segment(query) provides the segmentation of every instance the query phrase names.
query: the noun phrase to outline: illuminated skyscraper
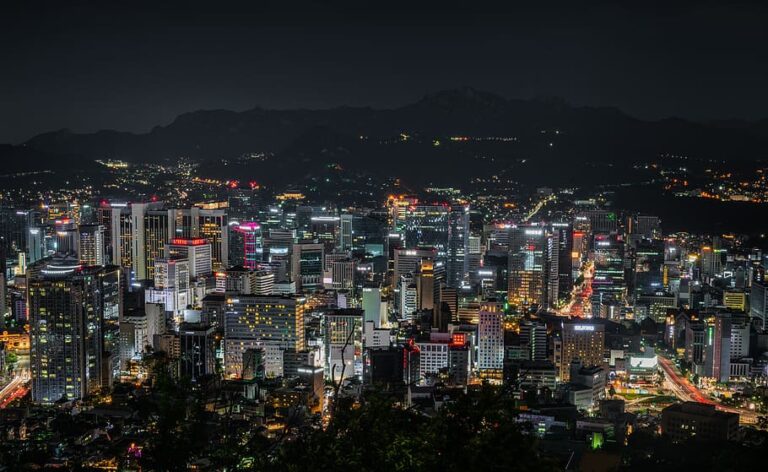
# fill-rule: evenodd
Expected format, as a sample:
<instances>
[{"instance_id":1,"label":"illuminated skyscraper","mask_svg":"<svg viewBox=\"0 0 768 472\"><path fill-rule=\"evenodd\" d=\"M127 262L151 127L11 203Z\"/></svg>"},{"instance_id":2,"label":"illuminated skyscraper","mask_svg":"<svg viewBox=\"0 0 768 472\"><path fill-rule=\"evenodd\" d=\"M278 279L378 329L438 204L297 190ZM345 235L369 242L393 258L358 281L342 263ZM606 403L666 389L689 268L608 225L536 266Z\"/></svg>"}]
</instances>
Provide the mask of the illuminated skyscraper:
<instances>
[{"instance_id":1,"label":"illuminated skyscraper","mask_svg":"<svg viewBox=\"0 0 768 472\"><path fill-rule=\"evenodd\" d=\"M28 291L30 326L30 367L32 375L32 401L43 403L53 403L63 398L71 400L80 399L110 385L114 367L103 353L112 351L117 355L117 322L121 309L121 298L119 269L113 266L101 267L82 266L76 258L58 255L51 259L43 259L29 269Z\"/></svg>"},{"instance_id":2,"label":"illuminated skyscraper","mask_svg":"<svg viewBox=\"0 0 768 472\"><path fill-rule=\"evenodd\" d=\"M283 368L283 351L288 350L301 351L304 347L304 318L303 305L294 298L273 296L241 295L232 295L227 298L224 319L224 367L226 377L242 377L243 355L248 349L264 349L266 376L281 376Z\"/></svg>"},{"instance_id":3,"label":"illuminated skyscraper","mask_svg":"<svg viewBox=\"0 0 768 472\"><path fill-rule=\"evenodd\" d=\"M181 321L184 310L192 303L192 292L190 282L190 265L188 259L159 259L155 263L154 287L146 290L145 295L148 302L153 303L164 303L165 311L171 314L177 321Z\"/></svg>"},{"instance_id":4,"label":"illuminated skyscraper","mask_svg":"<svg viewBox=\"0 0 768 472\"><path fill-rule=\"evenodd\" d=\"M510 229L509 246L509 265L508 278L509 282L508 297L509 303L522 309L535 305L544 306L546 302L546 274L547 234L543 228L536 226L521 226Z\"/></svg>"},{"instance_id":5,"label":"illuminated skyscraper","mask_svg":"<svg viewBox=\"0 0 768 472\"><path fill-rule=\"evenodd\" d=\"M28 264L32 264L47 256L47 252L45 242L45 229L40 226L33 226L28 229L27 250L28 257L27 262Z\"/></svg>"},{"instance_id":6,"label":"illuminated skyscraper","mask_svg":"<svg viewBox=\"0 0 768 472\"><path fill-rule=\"evenodd\" d=\"M242 254L236 255L237 260L242 262L243 267L254 270L258 268L259 263L261 259L261 229L259 224L254 222L242 222L232 226L232 230L241 237L237 240L242 242Z\"/></svg>"},{"instance_id":7,"label":"illuminated skyscraper","mask_svg":"<svg viewBox=\"0 0 768 472\"><path fill-rule=\"evenodd\" d=\"M311 289L322 286L324 265L324 245L315 243L299 243L293 245L291 260L291 278L296 284L298 290Z\"/></svg>"},{"instance_id":8,"label":"illuminated skyscraper","mask_svg":"<svg viewBox=\"0 0 768 472\"><path fill-rule=\"evenodd\" d=\"M104 237L105 229L102 225L80 225L78 228L78 254L80 263L86 265L93 266L106 264L105 249L106 249Z\"/></svg>"},{"instance_id":9,"label":"illuminated skyscraper","mask_svg":"<svg viewBox=\"0 0 768 472\"><path fill-rule=\"evenodd\" d=\"M397 281L403 275L416 273L424 259L428 259L434 261L437 257L437 250L434 248L420 248L416 249L396 249L394 252L394 280Z\"/></svg>"},{"instance_id":10,"label":"illuminated skyscraper","mask_svg":"<svg viewBox=\"0 0 768 472\"><path fill-rule=\"evenodd\" d=\"M718 382L724 383L729 381L730 377L731 344L732 334L732 329L731 314L726 312L719 312L706 320L705 361L704 365L703 376L709 377L714 379Z\"/></svg>"},{"instance_id":11,"label":"illuminated skyscraper","mask_svg":"<svg viewBox=\"0 0 768 472\"><path fill-rule=\"evenodd\" d=\"M78 233L77 226L69 217L55 220L54 226L55 246L55 251L64 254L78 254Z\"/></svg>"},{"instance_id":12,"label":"illuminated skyscraper","mask_svg":"<svg viewBox=\"0 0 768 472\"><path fill-rule=\"evenodd\" d=\"M15 257L16 253L24 251L27 249L26 241L28 229L33 225L31 212L20 210L10 207L0 207L0 244L4 249L4 253L9 257Z\"/></svg>"},{"instance_id":13,"label":"illuminated skyscraper","mask_svg":"<svg viewBox=\"0 0 768 472\"><path fill-rule=\"evenodd\" d=\"M345 213L340 215L340 227L338 248L343 251L347 251L353 248L353 237L354 233L353 228L354 215Z\"/></svg>"},{"instance_id":14,"label":"illuminated skyscraper","mask_svg":"<svg viewBox=\"0 0 768 472\"><path fill-rule=\"evenodd\" d=\"M469 271L469 238L470 234L469 221L469 206L457 205L450 208L448 224L448 239L446 259L446 284L450 287L459 287Z\"/></svg>"},{"instance_id":15,"label":"illuminated skyscraper","mask_svg":"<svg viewBox=\"0 0 768 472\"><path fill-rule=\"evenodd\" d=\"M642 239L636 243L633 252L634 259L633 276L633 294L635 299L640 296L662 292L666 289L663 282L664 258L664 242L661 240L656 240Z\"/></svg>"},{"instance_id":16,"label":"illuminated skyscraper","mask_svg":"<svg viewBox=\"0 0 768 472\"><path fill-rule=\"evenodd\" d=\"M131 247L132 255L132 266L135 278L139 280L149 280L154 279L155 261L165 257L165 246L173 235L173 220L172 211L163 209L163 204L159 202L131 204L132 229L131 227L132 239Z\"/></svg>"},{"instance_id":17,"label":"illuminated skyscraper","mask_svg":"<svg viewBox=\"0 0 768 472\"><path fill-rule=\"evenodd\" d=\"M703 246L701 249L701 256L700 260L701 264L701 274L703 278L717 275L721 273L722 269L723 254L725 251L719 248L719 244L714 244L710 246Z\"/></svg>"},{"instance_id":18,"label":"illuminated skyscraper","mask_svg":"<svg viewBox=\"0 0 768 472\"><path fill-rule=\"evenodd\" d=\"M503 372L504 352L504 343L503 312L498 304L493 302L483 303L480 309L479 314L478 332L477 336L478 354L477 365L481 375L496 378L500 378Z\"/></svg>"},{"instance_id":19,"label":"illuminated skyscraper","mask_svg":"<svg viewBox=\"0 0 768 472\"><path fill-rule=\"evenodd\" d=\"M605 329L603 324L583 322L566 322L562 324L561 338L556 341L555 352L555 363L559 368L560 381L567 382L570 378L570 367L572 362L576 360L581 361L582 365L587 367L602 366L604 362L605 336Z\"/></svg>"},{"instance_id":20,"label":"illuminated skyscraper","mask_svg":"<svg viewBox=\"0 0 768 472\"><path fill-rule=\"evenodd\" d=\"M408 207L405 216L405 228L404 232L406 248L414 249L420 246L436 247L439 257L444 257L448 254L449 228L449 219L450 207L444 203L434 205L417 205ZM456 231L457 240L463 240L465 231ZM456 218L457 228L462 227L462 218Z\"/></svg>"},{"instance_id":21,"label":"illuminated skyscraper","mask_svg":"<svg viewBox=\"0 0 768 472\"><path fill-rule=\"evenodd\" d=\"M609 312L614 311L624 304L626 288L624 262L624 240L616 234L595 234L593 247L594 265L594 274L592 282L592 313L603 317L610 316Z\"/></svg>"},{"instance_id":22,"label":"illuminated skyscraper","mask_svg":"<svg viewBox=\"0 0 768 472\"><path fill-rule=\"evenodd\" d=\"M210 242L203 238L172 238L167 246L167 259L184 259L188 260L189 264L190 277L193 278L212 274L212 254Z\"/></svg>"}]
</instances>

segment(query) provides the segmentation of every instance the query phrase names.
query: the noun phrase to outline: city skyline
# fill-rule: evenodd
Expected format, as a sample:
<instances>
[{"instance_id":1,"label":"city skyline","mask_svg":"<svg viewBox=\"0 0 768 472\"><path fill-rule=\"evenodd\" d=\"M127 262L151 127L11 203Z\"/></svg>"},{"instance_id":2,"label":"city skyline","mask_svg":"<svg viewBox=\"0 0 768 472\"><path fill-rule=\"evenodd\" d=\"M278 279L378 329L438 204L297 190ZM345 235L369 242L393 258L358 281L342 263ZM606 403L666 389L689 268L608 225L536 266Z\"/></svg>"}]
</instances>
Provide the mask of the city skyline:
<instances>
[{"instance_id":1,"label":"city skyline","mask_svg":"<svg viewBox=\"0 0 768 472\"><path fill-rule=\"evenodd\" d=\"M0 471L67 470L147 472L446 471L554 471L758 470L768 446L768 143L767 5L758 2L619 5L611 2L512 4L461 1L370 4L336 0L327 2L177 3L63 3L8 6L0 22L0 129Z\"/></svg>"}]
</instances>

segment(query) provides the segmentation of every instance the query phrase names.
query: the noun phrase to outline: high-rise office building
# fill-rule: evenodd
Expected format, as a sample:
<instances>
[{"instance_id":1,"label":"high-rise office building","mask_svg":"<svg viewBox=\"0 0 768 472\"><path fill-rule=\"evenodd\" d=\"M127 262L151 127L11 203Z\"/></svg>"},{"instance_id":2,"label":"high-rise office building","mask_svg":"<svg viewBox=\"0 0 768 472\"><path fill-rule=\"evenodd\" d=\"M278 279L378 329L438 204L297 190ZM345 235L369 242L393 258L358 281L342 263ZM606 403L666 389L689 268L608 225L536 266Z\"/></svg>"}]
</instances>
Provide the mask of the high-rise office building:
<instances>
[{"instance_id":1,"label":"high-rise office building","mask_svg":"<svg viewBox=\"0 0 768 472\"><path fill-rule=\"evenodd\" d=\"M32 377L32 397L35 402L53 403L63 398L74 400L96 392L103 387L109 387L114 372L112 363L105 354L118 348L107 341L109 337L116 339L116 323L122 307L119 269L113 266L102 267L81 265L77 259L71 256L60 255L40 261L28 269L28 306L30 321L30 366Z\"/></svg>"},{"instance_id":2,"label":"high-rise office building","mask_svg":"<svg viewBox=\"0 0 768 472\"><path fill-rule=\"evenodd\" d=\"M561 300L567 299L569 297L573 284L574 233L572 227L569 223L552 223L549 229L547 258L549 267L548 270L548 305L552 306ZM574 269L579 270L579 264Z\"/></svg>"},{"instance_id":3,"label":"high-rise office building","mask_svg":"<svg viewBox=\"0 0 768 472\"><path fill-rule=\"evenodd\" d=\"M297 290L301 290L317 288L322 286L323 279L324 259L324 245L316 243L298 243L293 245L291 257L291 279L296 282Z\"/></svg>"},{"instance_id":4,"label":"high-rise office building","mask_svg":"<svg viewBox=\"0 0 768 472\"><path fill-rule=\"evenodd\" d=\"M211 205L195 206L190 208L172 210L174 221L174 237L193 238L205 238L211 245L212 260L215 269L225 268L229 266L229 228L226 210L216 203Z\"/></svg>"},{"instance_id":5,"label":"high-rise office building","mask_svg":"<svg viewBox=\"0 0 768 472\"><path fill-rule=\"evenodd\" d=\"M623 305L626 291L624 260L624 242L622 237L616 234L595 234L593 247L594 273L592 281L592 312L594 316L608 317L611 311L615 311Z\"/></svg>"},{"instance_id":6,"label":"high-rise office building","mask_svg":"<svg viewBox=\"0 0 768 472\"><path fill-rule=\"evenodd\" d=\"M363 311L358 309L338 309L329 311L323 314L323 329L324 337L326 378L336 381L356 377L361 380L363 372L362 358L363 340Z\"/></svg>"},{"instance_id":7,"label":"high-rise office building","mask_svg":"<svg viewBox=\"0 0 768 472\"><path fill-rule=\"evenodd\" d=\"M351 214L344 213L340 215L340 227L338 248L342 251L347 251L352 249L354 244L353 238L354 234L353 227L354 216Z\"/></svg>"},{"instance_id":8,"label":"high-rise office building","mask_svg":"<svg viewBox=\"0 0 768 472\"><path fill-rule=\"evenodd\" d=\"M700 266L701 264L701 273L702 277L711 277L720 274L722 270L722 261L724 250L720 249L716 244L709 246L703 246L701 249Z\"/></svg>"},{"instance_id":9,"label":"high-rise office building","mask_svg":"<svg viewBox=\"0 0 768 472\"><path fill-rule=\"evenodd\" d=\"M212 272L212 254L210 242L203 238L172 238L167 246L167 259L186 259L189 263L189 272L191 278L210 275Z\"/></svg>"},{"instance_id":10,"label":"high-rise office building","mask_svg":"<svg viewBox=\"0 0 768 472\"><path fill-rule=\"evenodd\" d=\"M45 228L41 226L33 226L28 229L27 242L27 264L33 264L48 255L45 242L46 234Z\"/></svg>"},{"instance_id":11,"label":"high-rise office building","mask_svg":"<svg viewBox=\"0 0 768 472\"><path fill-rule=\"evenodd\" d=\"M324 278L324 287L338 290L341 289L350 289L354 287L356 265L354 260L345 255L341 258L333 258L329 261L329 255L326 255L326 266Z\"/></svg>"},{"instance_id":12,"label":"high-rise office building","mask_svg":"<svg viewBox=\"0 0 768 472\"><path fill-rule=\"evenodd\" d=\"M759 320L761 328L764 329L768 326L768 282L761 278L762 279L754 279L751 284L750 301L750 316L758 320Z\"/></svg>"},{"instance_id":13,"label":"high-rise office building","mask_svg":"<svg viewBox=\"0 0 768 472\"><path fill-rule=\"evenodd\" d=\"M449 219L450 207L445 204L437 204L433 205L417 205L407 207L405 214L405 225L404 232L406 248L413 249L423 246L427 246L436 248L439 256L445 257L448 251L449 231ZM461 225L462 218L456 216L457 227ZM464 239L459 233L465 233L460 231L457 234L457 239Z\"/></svg>"},{"instance_id":14,"label":"high-rise office building","mask_svg":"<svg viewBox=\"0 0 768 472\"><path fill-rule=\"evenodd\" d=\"M305 345L304 334L304 316L303 305L297 299L289 297L249 295L232 295L227 298L224 320L224 367L226 377L242 377L243 355L247 349L264 349L266 376L283 376L283 351L290 349L298 351L303 350Z\"/></svg>"},{"instance_id":15,"label":"high-rise office building","mask_svg":"<svg viewBox=\"0 0 768 472\"><path fill-rule=\"evenodd\" d=\"M258 219L261 206L260 187L254 182L242 185L237 182L231 182L227 190L227 210L229 219L238 222L249 221L253 221Z\"/></svg>"},{"instance_id":16,"label":"high-rise office building","mask_svg":"<svg viewBox=\"0 0 768 472\"><path fill-rule=\"evenodd\" d=\"M480 309L477 336L478 354L477 365L481 375L496 378L500 378L503 372L504 352L504 341L503 312L499 304L492 302L482 303Z\"/></svg>"},{"instance_id":17,"label":"high-rise office building","mask_svg":"<svg viewBox=\"0 0 768 472\"><path fill-rule=\"evenodd\" d=\"M598 233L615 234L618 228L618 219L615 212L607 210L601 210L589 210L582 212L580 216L586 217L589 225L589 230L593 233Z\"/></svg>"},{"instance_id":18,"label":"high-rise office building","mask_svg":"<svg viewBox=\"0 0 768 472\"><path fill-rule=\"evenodd\" d=\"M635 244L632 255L634 256L632 287L634 299L642 295L647 295L665 291L665 287L663 282L664 260L664 242L661 240L656 240L642 239Z\"/></svg>"},{"instance_id":19,"label":"high-rise office building","mask_svg":"<svg viewBox=\"0 0 768 472\"><path fill-rule=\"evenodd\" d=\"M652 240L662 239L661 220L657 216L645 215L636 215L629 220L630 224L627 232L631 235L636 235L640 238Z\"/></svg>"},{"instance_id":20,"label":"high-rise office building","mask_svg":"<svg viewBox=\"0 0 768 472\"><path fill-rule=\"evenodd\" d=\"M522 309L535 305L544 306L546 302L546 273L547 235L543 228L536 226L511 227L509 239L508 299L509 303Z\"/></svg>"},{"instance_id":21,"label":"high-rise office building","mask_svg":"<svg viewBox=\"0 0 768 472\"><path fill-rule=\"evenodd\" d=\"M262 255L261 232L261 227L258 223L252 222L242 222L238 223L231 223L230 228L231 239L230 252L230 263L234 265L241 265L246 268L254 270L257 269Z\"/></svg>"},{"instance_id":22,"label":"high-rise office building","mask_svg":"<svg viewBox=\"0 0 768 472\"><path fill-rule=\"evenodd\" d=\"M132 222L131 233L132 237L131 244L131 255L134 277L138 280L150 280L154 279L155 261L165 257L165 246L173 236L173 222L172 211L164 210L162 202L154 202L150 203L132 203L130 207Z\"/></svg>"},{"instance_id":23,"label":"high-rise office building","mask_svg":"<svg viewBox=\"0 0 768 472\"><path fill-rule=\"evenodd\" d=\"M730 355L731 359L741 359L749 356L750 352L750 344L751 324L748 316L744 314L739 314L735 313L731 315Z\"/></svg>"},{"instance_id":24,"label":"high-rise office building","mask_svg":"<svg viewBox=\"0 0 768 472\"><path fill-rule=\"evenodd\" d=\"M707 377L713 378L718 382L728 382L730 375L731 345L732 326L730 313L723 312L719 312L706 319L706 332L704 368L702 374Z\"/></svg>"},{"instance_id":25,"label":"high-rise office building","mask_svg":"<svg viewBox=\"0 0 768 472\"><path fill-rule=\"evenodd\" d=\"M387 305L382 303L381 294L381 287L377 286L369 286L362 289L362 307L364 314L364 322L372 322L377 329L387 322L386 312L383 312L382 307Z\"/></svg>"},{"instance_id":26,"label":"high-rise office building","mask_svg":"<svg viewBox=\"0 0 768 472\"><path fill-rule=\"evenodd\" d=\"M80 263L89 266L100 266L106 264L106 256L105 252L106 248L104 235L106 230L103 226L94 224L88 225L79 225L78 230L78 254Z\"/></svg>"},{"instance_id":27,"label":"high-rise office building","mask_svg":"<svg viewBox=\"0 0 768 472\"><path fill-rule=\"evenodd\" d=\"M520 323L519 330L520 340L521 344L527 347L529 352L529 360L536 361L543 361L548 359L548 347L547 330L545 324L531 321L528 321Z\"/></svg>"},{"instance_id":28,"label":"high-rise office building","mask_svg":"<svg viewBox=\"0 0 768 472\"><path fill-rule=\"evenodd\" d=\"M72 254L77 255L78 251L78 232L77 225L69 218L63 218L54 221L54 247L55 251L64 254Z\"/></svg>"},{"instance_id":29,"label":"high-rise office building","mask_svg":"<svg viewBox=\"0 0 768 472\"><path fill-rule=\"evenodd\" d=\"M27 250L27 234L30 228L38 225L32 221L32 212L17 209L12 207L2 206L0 209L0 242L7 257L14 257L19 252L23 252Z\"/></svg>"},{"instance_id":30,"label":"high-rise office building","mask_svg":"<svg viewBox=\"0 0 768 472\"><path fill-rule=\"evenodd\" d=\"M394 263L393 280L396 281L402 276L406 274L413 274L418 271L423 260L428 259L434 261L437 259L437 250L434 248L421 248L417 249L394 249Z\"/></svg>"},{"instance_id":31,"label":"high-rise office building","mask_svg":"<svg viewBox=\"0 0 768 472\"><path fill-rule=\"evenodd\" d=\"M228 221L226 211L222 209L200 209L196 212L193 206L192 213L196 216L197 224L197 230L193 230L193 237L202 237L210 242L212 250L212 259L215 266L220 267L226 267L229 265L228 258Z\"/></svg>"},{"instance_id":32,"label":"high-rise office building","mask_svg":"<svg viewBox=\"0 0 768 472\"><path fill-rule=\"evenodd\" d=\"M605 336L605 328L603 324L584 322L564 322L561 327L561 337L556 348L556 364L559 368L560 381L568 382L570 375L570 366L573 361L580 361L585 367L602 366L604 362Z\"/></svg>"},{"instance_id":33,"label":"high-rise office building","mask_svg":"<svg viewBox=\"0 0 768 472\"><path fill-rule=\"evenodd\" d=\"M446 284L450 287L460 287L465 277L467 277L469 272L469 238L470 234L469 221L469 206L461 205L455 205L450 208L448 216L448 236L446 260Z\"/></svg>"},{"instance_id":34,"label":"high-rise office building","mask_svg":"<svg viewBox=\"0 0 768 472\"><path fill-rule=\"evenodd\" d=\"M188 378L195 382L205 376L215 374L215 350L214 329L210 326L197 323L182 323L179 328L179 336L180 352L179 365L180 375Z\"/></svg>"},{"instance_id":35,"label":"high-rise office building","mask_svg":"<svg viewBox=\"0 0 768 472\"><path fill-rule=\"evenodd\" d=\"M155 262L154 287L145 291L145 298L152 303L163 303L167 312L172 314L178 322L187 307L192 304L192 297L189 262L187 259L160 259Z\"/></svg>"}]
</instances>

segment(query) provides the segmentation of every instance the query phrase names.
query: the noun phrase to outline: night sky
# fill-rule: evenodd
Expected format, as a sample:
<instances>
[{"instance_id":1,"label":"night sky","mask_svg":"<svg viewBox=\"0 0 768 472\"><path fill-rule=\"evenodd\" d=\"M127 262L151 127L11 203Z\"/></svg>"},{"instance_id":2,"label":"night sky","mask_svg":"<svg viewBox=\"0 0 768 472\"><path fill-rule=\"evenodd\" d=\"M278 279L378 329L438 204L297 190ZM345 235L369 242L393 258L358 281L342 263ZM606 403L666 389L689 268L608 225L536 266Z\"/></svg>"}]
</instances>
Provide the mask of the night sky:
<instances>
[{"instance_id":1,"label":"night sky","mask_svg":"<svg viewBox=\"0 0 768 472\"><path fill-rule=\"evenodd\" d=\"M691 5L684 2L629 2L632 7L620 7L611 2L558 4L531 0L527 8L479 1L427 3L389 1L373 2L252 2L234 6L229 2L144 3L112 0L101 5L21 2L25 5L0 10L0 142L21 142L37 133L66 127L80 132L108 128L140 132L171 121L177 114L202 108L248 109L256 105L269 108L324 107L343 105L397 106L416 100L426 93L465 85L515 98L558 96L578 105L615 106L646 120L676 115L697 120L732 118L768 118L768 6L765 2Z\"/></svg>"}]
</instances>

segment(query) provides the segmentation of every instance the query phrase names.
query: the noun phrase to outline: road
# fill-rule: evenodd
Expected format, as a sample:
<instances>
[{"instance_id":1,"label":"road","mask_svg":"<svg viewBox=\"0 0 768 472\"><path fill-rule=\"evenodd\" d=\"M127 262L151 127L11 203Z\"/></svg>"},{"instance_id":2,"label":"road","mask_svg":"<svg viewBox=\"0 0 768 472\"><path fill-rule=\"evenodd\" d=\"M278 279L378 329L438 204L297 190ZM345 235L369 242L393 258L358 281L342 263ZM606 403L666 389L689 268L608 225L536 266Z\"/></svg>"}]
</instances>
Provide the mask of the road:
<instances>
[{"instance_id":1,"label":"road","mask_svg":"<svg viewBox=\"0 0 768 472\"><path fill-rule=\"evenodd\" d=\"M543 198L537 202L531 210L522 220L522 222L527 222L536 215L539 211L545 207L547 203L557 200L555 195L550 195Z\"/></svg>"},{"instance_id":2,"label":"road","mask_svg":"<svg viewBox=\"0 0 768 472\"><path fill-rule=\"evenodd\" d=\"M28 379L20 376L15 376L0 392L0 409L6 408L13 401L24 396L28 392L28 388L26 386Z\"/></svg>"},{"instance_id":3,"label":"road","mask_svg":"<svg viewBox=\"0 0 768 472\"><path fill-rule=\"evenodd\" d=\"M594 272L594 265L593 261L586 261L580 269L581 275L583 280L581 284L575 285L572 289L568 303L557 311L560 316L591 317L591 309L592 279Z\"/></svg>"},{"instance_id":4,"label":"road","mask_svg":"<svg viewBox=\"0 0 768 472\"><path fill-rule=\"evenodd\" d=\"M741 424L755 424L757 421L757 413L753 411L745 409L728 407L721 405L713 401L703 393L685 377L676 372L676 366L668 359L659 355L658 361L664 371L667 383L674 394L680 399L684 401L692 401L711 405L715 405L718 410L739 414Z\"/></svg>"},{"instance_id":5,"label":"road","mask_svg":"<svg viewBox=\"0 0 768 472\"><path fill-rule=\"evenodd\" d=\"M671 361L661 356L658 356L658 361L664 372L669 385L677 397L685 401L692 401L714 405L714 403L701 393L699 389L684 377L676 372L676 368Z\"/></svg>"}]
</instances>

